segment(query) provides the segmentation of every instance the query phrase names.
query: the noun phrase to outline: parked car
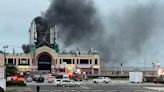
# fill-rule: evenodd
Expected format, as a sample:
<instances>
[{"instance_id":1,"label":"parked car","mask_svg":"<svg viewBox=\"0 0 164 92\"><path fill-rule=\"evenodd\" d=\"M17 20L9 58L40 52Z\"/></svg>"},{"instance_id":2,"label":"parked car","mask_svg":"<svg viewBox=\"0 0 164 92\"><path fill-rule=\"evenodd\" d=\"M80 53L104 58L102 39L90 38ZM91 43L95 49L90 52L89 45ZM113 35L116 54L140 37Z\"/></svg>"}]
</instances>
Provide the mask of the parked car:
<instances>
[{"instance_id":1,"label":"parked car","mask_svg":"<svg viewBox=\"0 0 164 92\"><path fill-rule=\"evenodd\" d=\"M94 84L95 83L111 83L111 79L107 77L99 77L95 79L93 79Z\"/></svg>"},{"instance_id":2,"label":"parked car","mask_svg":"<svg viewBox=\"0 0 164 92\"><path fill-rule=\"evenodd\" d=\"M68 87L66 86L70 87L75 86L75 87L79 87L80 85L80 83L78 82L67 80L61 80L61 82L56 85L59 86Z\"/></svg>"},{"instance_id":3,"label":"parked car","mask_svg":"<svg viewBox=\"0 0 164 92\"><path fill-rule=\"evenodd\" d=\"M37 81L37 80L39 77L39 75L36 75L32 77L33 81Z\"/></svg>"},{"instance_id":4,"label":"parked car","mask_svg":"<svg viewBox=\"0 0 164 92\"><path fill-rule=\"evenodd\" d=\"M8 81L13 80L20 81L24 81L24 78L20 76L9 76L11 77L7 77L7 79Z\"/></svg>"},{"instance_id":5,"label":"parked car","mask_svg":"<svg viewBox=\"0 0 164 92\"><path fill-rule=\"evenodd\" d=\"M38 76L34 77L34 81L37 82L44 82L44 78L41 74L38 78Z\"/></svg>"},{"instance_id":6,"label":"parked car","mask_svg":"<svg viewBox=\"0 0 164 92\"><path fill-rule=\"evenodd\" d=\"M26 82L33 82L33 79L30 77L29 76L26 80Z\"/></svg>"},{"instance_id":7,"label":"parked car","mask_svg":"<svg viewBox=\"0 0 164 92\"><path fill-rule=\"evenodd\" d=\"M53 76L49 78L48 81L50 83L54 83L54 82L56 79L57 78Z\"/></svg>"},{"instance_id":8,"label":"parked car","mask_svg":"<svg viewBox=\"0 0 164 92\"><path fill-rule=\"evenodd\" d=\"M61 81L63 80L61 79L55 79L54 81L54 85L57 86L59 86Z\"/></svg>"}]
</instances>

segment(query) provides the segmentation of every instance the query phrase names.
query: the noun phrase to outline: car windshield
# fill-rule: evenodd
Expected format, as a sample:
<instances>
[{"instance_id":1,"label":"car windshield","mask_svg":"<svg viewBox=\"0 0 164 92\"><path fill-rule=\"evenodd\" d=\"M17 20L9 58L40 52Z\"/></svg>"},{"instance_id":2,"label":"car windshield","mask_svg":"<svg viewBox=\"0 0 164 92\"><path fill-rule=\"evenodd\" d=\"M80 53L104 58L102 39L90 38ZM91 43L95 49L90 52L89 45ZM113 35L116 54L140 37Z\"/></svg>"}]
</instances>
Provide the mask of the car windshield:
<instances>
[{"instance_id":1,"label":"car windshield","mask_svg":"<svg viewBox=\"0 0 164 92\"><path fill-rule=\"evenodd\" d=\"M62 82L71 82L68 80L62 80Z\"/></svg>"}]
</instances>

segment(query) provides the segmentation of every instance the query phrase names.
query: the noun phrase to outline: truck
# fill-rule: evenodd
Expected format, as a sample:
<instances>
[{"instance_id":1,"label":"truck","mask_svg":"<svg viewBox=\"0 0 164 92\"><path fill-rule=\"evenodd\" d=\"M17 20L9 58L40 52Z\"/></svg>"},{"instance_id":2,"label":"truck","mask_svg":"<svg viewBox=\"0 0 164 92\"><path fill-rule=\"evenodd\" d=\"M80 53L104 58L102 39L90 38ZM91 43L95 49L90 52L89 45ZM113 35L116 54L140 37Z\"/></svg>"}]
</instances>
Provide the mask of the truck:
<instances>
[{"instance_id":1,"label":"truck","mask_svg":"<svg viewBox=\"0 0 164 92\"><path fill-rule=\"evenodd\" d=\"M133 83L142 83L143 81L143 72L129 72L129 81Z\"/></svg>"}]
</instances>

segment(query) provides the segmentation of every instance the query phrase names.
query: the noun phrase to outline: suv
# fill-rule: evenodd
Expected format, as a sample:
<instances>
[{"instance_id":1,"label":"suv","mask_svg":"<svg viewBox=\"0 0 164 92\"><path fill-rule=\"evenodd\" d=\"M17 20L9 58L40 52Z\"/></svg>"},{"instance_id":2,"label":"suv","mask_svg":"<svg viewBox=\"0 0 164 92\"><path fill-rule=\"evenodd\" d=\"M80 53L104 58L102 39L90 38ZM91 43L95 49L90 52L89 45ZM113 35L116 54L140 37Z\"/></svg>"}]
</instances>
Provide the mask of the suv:
<instances>
[{"instance_id":1,"label":"suv","mask_svg":"<svg viewBox=\"0 0 164 92\"><path fill-rule=\"evenodd\" d=\"M111 79L107 77L99 77L95 79L93 79L94 84L95 83L111 83Z\"/></svg>"}]
</instances>

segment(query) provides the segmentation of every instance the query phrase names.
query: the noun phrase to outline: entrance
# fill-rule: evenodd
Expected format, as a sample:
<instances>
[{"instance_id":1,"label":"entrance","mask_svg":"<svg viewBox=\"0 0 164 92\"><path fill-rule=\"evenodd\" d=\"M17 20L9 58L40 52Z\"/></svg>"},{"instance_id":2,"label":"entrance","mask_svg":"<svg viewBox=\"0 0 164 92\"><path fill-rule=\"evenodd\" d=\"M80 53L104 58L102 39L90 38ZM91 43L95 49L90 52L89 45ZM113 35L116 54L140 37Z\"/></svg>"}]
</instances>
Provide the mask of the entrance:
<instances>
[{"instance_id":1,"label":"entrance","mask_svg":"<svg viewBox=\"0 0 164 92\"><path fill-rule=\"evenodd\" d=\"M46 53L43 53L39 56L38 61L38 70L41 71L45 71L48 72L46 71L51 72L51 56L50 55Z\"/></svg>"}]
</instances>

